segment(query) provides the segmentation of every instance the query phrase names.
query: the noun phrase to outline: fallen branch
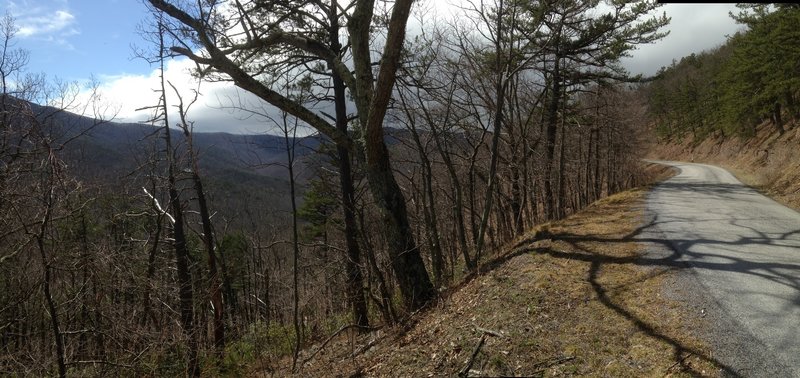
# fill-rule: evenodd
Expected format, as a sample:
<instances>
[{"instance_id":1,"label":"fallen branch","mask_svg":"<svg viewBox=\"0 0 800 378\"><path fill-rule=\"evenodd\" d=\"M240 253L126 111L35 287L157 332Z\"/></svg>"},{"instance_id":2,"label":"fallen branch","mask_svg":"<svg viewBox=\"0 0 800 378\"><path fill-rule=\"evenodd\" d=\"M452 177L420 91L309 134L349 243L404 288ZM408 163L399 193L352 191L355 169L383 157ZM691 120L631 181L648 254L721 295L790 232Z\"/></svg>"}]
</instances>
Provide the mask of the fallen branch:
<instances>
[{"instance_id":1,"label":"fallen branch","mask_svg":"<svg viewBox=\"0 0 800 378\"><path fill-rule=\"evenodd\" d=\"M675 367L680 364L684 364L682 363L689 357L693 355L693 354L694 353L690 352L687 354L679 360L677 361L667 369L666 370L667 373Z\"/></svg>"},{"instance_id":2,"label":"fallen branch","mask_svg":"<svg viewBox=\"0 0 800 378\"><path fill-rule=\"evenodd\" d=\"M320 347L309 356L302 361L302 365L308 362L317 354L324 348L325 348L330 341L340 334L346 330L353 328L359 328L368 330L372 331L382 328L380 327L364 327L359 325L353 324L349 324L343 326L331 335L324 341Z\"/></svg>"},{"instance_id":3,"label":"fallen branch","mask_svg":"<svg viewBox=\"0 0 800 378\"><path fill-rule=\"evenodd\" d=\"M544 373L544 369L557 365L576 359L574 356L562 356L560 357L552 358L552 359L539 362L535 364L531 367L535 369L538 368L542 368L533 373L536 374Z\"/></svg>"},{"instance_id":4,"label":"fallen branch","mask_svg":"<svg viewBox=\"0 0 800 378\"><path fill-rule=\"evenodd\" d=\"M500 337L500 338L505 337L503 334L497 331L492 330L479 327L476 326L475 329L480 332L484 334L488 334L493 336Z\"/></svg>"},{"instance_id":5,"label":"fallen branch","mask_svg":"<svg viewBox=\"0 0 800 378\"><path fill-rule=\"evenodd\" d=\"M485 341L487 335L498 337L505 337L501 332L496 331L475 326L475 330L481 333L482 335L467 364L458 374L461 377L465 377L468 375L471 368Z\"/></svg>"},{"instance_id":6,"label":"fallen branch","mask_svg":"<svg viewBox=\"0 0 800 378\"><path fill-rule=\"evenodd\" d=\"M360 354L363 353L373 347L379 341L377 337L365 345L360 348L356 351L352 353L351 358L355 357Z\"/></svg>"},{"instance_id":7,"label":"fallen branch","mask_svg":"<svg viewBox=\"0 0 800 378\"><path fill-rule=\"evenodd\" d=\"M142 187L143 190L147 196L151 198L153 202L153 206L157 211L163 215L166 215L170 220L173 225L175 221L174 217L170 214L163 208L161 206L157 199L154 196L154 195L149 192L148 192L146 188Z\"/></svg>"},{"instance_id":8,"label":"fallen branch","mask_svg":"<svg viewBox=\"0 0 800 378\"><path fill-rule=\"evenodd\" d=\"M483 333L481 337L469 360L466 366L459 372L458 377L467 377L470 370L485 341L487 333Z\"/></svg>"}]
</instances>

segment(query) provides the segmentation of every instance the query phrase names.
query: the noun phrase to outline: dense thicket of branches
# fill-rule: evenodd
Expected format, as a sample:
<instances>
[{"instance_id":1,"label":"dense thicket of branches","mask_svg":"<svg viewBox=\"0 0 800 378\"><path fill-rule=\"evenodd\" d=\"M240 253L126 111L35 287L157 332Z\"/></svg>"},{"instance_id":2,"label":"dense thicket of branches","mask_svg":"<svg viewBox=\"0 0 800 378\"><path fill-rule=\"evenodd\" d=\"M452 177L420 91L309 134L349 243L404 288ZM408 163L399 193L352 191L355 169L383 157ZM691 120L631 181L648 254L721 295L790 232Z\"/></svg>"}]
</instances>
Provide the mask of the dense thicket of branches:
<instances>
[{"instance_id":1,"label":"dense thicket of branches","mask_svg":"<svg viewBox=\"0 0 800 378\"><path fill-rule=\"evenodd\" d=\"M0 321L0 372L45 375L55 372L105 375L122 370L138 375L240 373L252 365L266 367L308 341L350 324L359 330L400 321L436 300L437 291L480 267L495 251L533 226L568 215L609 194L641 183L637 147L644 105L625 82L633 81L617 63L636 45L657 40L668 19L648 16L656 3L497 0L493 2L466 2L453 19L428 19L422 3L412 38L404 35L412 1L234 1L172 2L151 0L158 64L174 53L198 62L198 75L205 80L229 80L282 112L280 127L288 152L285 167L299 195L271 201L225 198L224 188L207 185L198 163L204 156L193 149L189 106L168 82L162 81L152 129L137 147L138 168L114 184L80 183L65 169L51 140L63 124L45 131L48 119L12 102L4 103L0 200L2 205ZM316 129L317 152L301 155L302 139L291 137L299 125ZM4 87L4 100L21 97L12 87ZM267 121L272 113L261 108L248 110ZM171 106L178 106L178 120L167 119Z\"/></svg>"},{"instance_id":2,"label":"dense thicket of branches","mask_svg":"<svg viewBox=\"0 0 800 378\"><path fill-rule=\"evenodd\" d=\"M712 133L748 136L753 134L756 126L767 120L771 121L777 133L784 133L787 118L797 120L800 115L800 67L797 63L800 59L800 8L794 4L780 4L775 6L761 5L743 5L740 13L731 16L747 28L730 37L726 43L715 49L685 57L660 71L657 79L648 86L649 111L660 135L666 137L689 135L697 139L701 139Z\"/></svg>"}]
</instances>

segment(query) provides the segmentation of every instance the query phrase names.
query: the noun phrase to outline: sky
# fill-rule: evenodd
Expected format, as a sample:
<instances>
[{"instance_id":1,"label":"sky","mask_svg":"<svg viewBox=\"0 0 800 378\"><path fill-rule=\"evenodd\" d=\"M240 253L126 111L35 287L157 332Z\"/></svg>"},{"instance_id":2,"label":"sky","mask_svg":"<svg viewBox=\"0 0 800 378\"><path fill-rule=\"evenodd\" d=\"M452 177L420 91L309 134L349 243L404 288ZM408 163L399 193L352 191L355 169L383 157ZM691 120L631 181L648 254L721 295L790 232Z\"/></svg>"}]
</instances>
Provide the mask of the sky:
<instances>
[{"instance_id":1,"label":"sky","mask_svg":"<svg viewBox=\"0 0 800 378\"><path fill-rule=\"evenodd\" d=\"M87 83L92 79L99 83L103 98L117 110L115 121L134 122L146 119L149 114L135 109L154 104L157 96L152 90L158 86L156 67L135 56L135 49L147 48L138 31L147 18L147 11L141 0L0 0L0 12L13 15L18 31L15 39L16 47L30 51L30 60L26 71L34 73L46 73L50 78ZM669 36L654 44L641 46L621 63L632 73L653 74L661 67L692 53L712 48L724 43L727 35L731 35L742 27L728 17L728 12L737 10L733 4L679 4L671 3L659 9L672 18ZM265 107L227 83L204 83L199 87L200 97L190 114L190 118L194 119L196 131L211 132L217 131L252 134L267 132L263 121L238 114L222 108L232 100L242 99L258 107ZM193 63L183 59L168 62L166 76L184 96L189 96L198 84L186 74ZM438 14L452 11L452 3L460 0L431 0Z\"/></svg>"}]
</instances>

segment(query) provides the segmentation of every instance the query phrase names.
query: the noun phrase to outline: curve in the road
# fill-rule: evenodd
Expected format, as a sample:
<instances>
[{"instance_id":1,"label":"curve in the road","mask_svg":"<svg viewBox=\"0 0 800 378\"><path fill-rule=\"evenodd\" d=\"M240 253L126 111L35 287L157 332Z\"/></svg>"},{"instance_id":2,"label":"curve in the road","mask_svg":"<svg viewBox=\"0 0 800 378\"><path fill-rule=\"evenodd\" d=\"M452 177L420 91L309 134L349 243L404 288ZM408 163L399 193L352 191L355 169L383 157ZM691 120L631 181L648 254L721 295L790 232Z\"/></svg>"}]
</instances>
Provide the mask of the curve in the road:
<instances>
[{"instance_id":1,"label":"curve in the road","mask_svg":"<svg viewBox=\"0 0 800 378\"><path fill-rule=\"evenodd\" d=\"M657 162L674 167L680 171L677 175L655 186L648 196L647 211L648 222L640 238L656 244L644 259L687 267L676 284L683 286L684 299L697 308L708 309L711 316L711 341L718 359L742 376L800 376L800 264L800 213L779 204L744 185L724 169L709 165L674 162Z\"/></svg>"}]
</instances>

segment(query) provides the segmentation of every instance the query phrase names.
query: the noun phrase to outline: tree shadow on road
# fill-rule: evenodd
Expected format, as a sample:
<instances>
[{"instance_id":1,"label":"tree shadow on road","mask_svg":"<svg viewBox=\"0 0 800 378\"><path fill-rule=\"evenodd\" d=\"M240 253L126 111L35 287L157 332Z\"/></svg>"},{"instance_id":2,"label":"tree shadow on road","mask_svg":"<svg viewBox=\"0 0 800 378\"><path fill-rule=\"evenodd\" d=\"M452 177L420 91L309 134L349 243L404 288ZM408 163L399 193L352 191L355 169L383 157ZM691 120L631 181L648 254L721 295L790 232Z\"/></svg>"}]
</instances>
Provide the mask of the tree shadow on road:
<instances>
[{"instance_id":1,"label":"tree shadow on road","mask_svg":"<svg viewBox=\"0 0 800 378\"><path fill-rule=\"evenodd\" d=\"M590 227L597 220L588 216L565 220L567 227L560 227L551 232L541 232L515 244L509 253L483 265L480 271L485 272L492 270L517 256L528 253L543 254L558 259L582 261L588 264L587 280L600 304L629 320L642 332L671 345L674 364L668 372L682 371L694 375L701 375L690 364L688 356L694 356L716 367L725 376L741 376L745 370L763 372L773 369L780 372L789 371L778 361L756 361L757 367L715 355L688 345L650 321L643 319L609 293L626 288L618 286L611 287L597 278L604 267L614 265L629 265L643 267L648 273L633 282L627 282L625 286L633 286L647 280L674 272L686 271L690 268L726 273L725 276L744 275L779 285L791 298L783 298L787 306L800 304L800 264L770 258L774 249L800 246L800 229L788 229L778 232L762 232L758 226L764 216L756 212L748 214L728 212L722 208L705 211L700 222L687 216L672 214L660 217L655 214L647 214L641 225L625 235L611 232L584 232L584 227ZM745 199L758 195L756 191L739 185L717 184L686 184L678 182L663 182L657 186L662 193L669 194L690 191L698 195L708 195ZM633 245L643 246L646 252L635 256L622 256L595 250L599 244L606 249ZM702 227L702 222L723 222L730 231L724 235L705 235L701 232L694 232L691 227ZM755 315L762 323L791 309L786 308L758 310L762 312ZM751 291L740 295L774 296L778 294L753 287ZM750 349L764 348L763 344L750 336L748 340L757 345L749 345ZM734 248L753 252L744 255L729 253ZM623 203L614 211L616 205L610 204L611 211L624 212ZM741 328L741 324L729 318L731 326ZM675 232L675 225L691 229ZM555 244L566 244L567 248L554 248ZM664 205L655 202L651 196L650 205ZM669 201L671 196L665 196L660 201ZM604 211L610 211L607 203ZM553 243L541 243L548 239Z\"/></svg>"},{"instance_id":2,"label":"tree shadow on road","mask_svg":"<svg viewBox=\"0 0 800 378\"><path fill-rule=\"evenodd\" d=\"M531 242L524 241L517 245L524 251L546 254L556 258L581 260L591 264L588 279L599 299L605 306L632 321L641 330L672 345L676 363L691 372L688 366L684 366L685 356L692 354L712 363L727 376L741 376L737 370L713 357L688 347L666 334L658 332L652 325L637 317L630 311L607 295L607 288L597 281L597 275L605 264L631 264L648 268L659 274L666 272L691 268L726 272L732 274L748 275L775 283L795 294L792 300L785 300L788 304L777 310L770 311L763 309L758 315L766 322L786 311L790 301L796 306L800 301L800 264L777 261L763 257L768 256L771 248L797 246L799 230L776 233L765 233L752 226L754 219L752 214L742 214L724 219L732 229L739 228L742 236L732 239L719 238L715 240L701 237L691 237L676 238L675 234L665 233L661 228L672 222L690 221L672 218L668 222L651 213L647 222L627 235L621 237L559 233L552 235L552 240L564 242L571 246L574 252L567 253L548 248L527 249L523 246ZM641 256L625 257L601 256L583 247L594 243L617 245L625 243L639 243L645 246L648 252ZM734 246L753 251L752 256L733 256L726 250ZM773 292L760 292L755 289L741 295L776 296ZM718 190L727 191L727 186Z\"/></svg>"}]
</instances>

